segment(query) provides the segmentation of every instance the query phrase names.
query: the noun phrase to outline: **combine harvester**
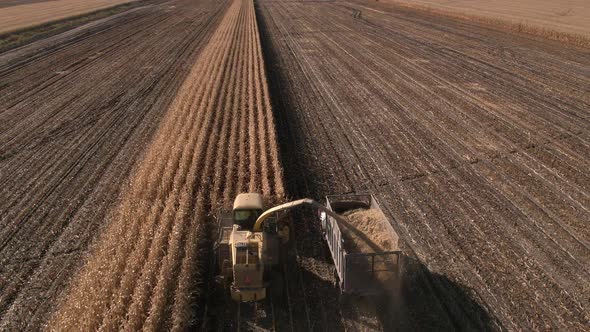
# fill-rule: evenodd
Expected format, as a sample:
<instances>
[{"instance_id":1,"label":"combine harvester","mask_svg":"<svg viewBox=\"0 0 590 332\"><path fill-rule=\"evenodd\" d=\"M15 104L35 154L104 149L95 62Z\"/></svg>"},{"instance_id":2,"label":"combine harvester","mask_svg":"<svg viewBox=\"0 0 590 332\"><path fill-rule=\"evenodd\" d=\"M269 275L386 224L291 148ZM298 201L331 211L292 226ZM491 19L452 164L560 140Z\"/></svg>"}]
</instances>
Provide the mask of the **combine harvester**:
<instances>
[{"instance_id":1,"label":"combine harvester","mask_svg":"<svg viewBox=\"0 0 590 332\"><path fill-rule=\"evenodd\" d=\"M373 196L369 194L363 195L334 195L326 197L326 206L310 199L301 199L264 210L262 195L254 193L239 194L235 199L232 211L222 213L219 218L218 239L215 246L217 265L219 272L217 279L231 295L232 299L238 303L260 301L269 296L282 300L284 292L284 270L283 265L286 261L291 243L290 234L298 229L297 221L290 217L287 212L298 207L307 206L317 211L324 234L333 259L338 282L342 294L369 296L377 294L398 278L400 252L397 248L397 236ZM363 228L351 223L352 215L348 218L343 216L350 212L362 215L361 222L370 222L372 234L362 233ZM372 241L375 236L387 237L387 250ZM362 216L363 211L371 212Z\"/></svg>"}]
</instances>

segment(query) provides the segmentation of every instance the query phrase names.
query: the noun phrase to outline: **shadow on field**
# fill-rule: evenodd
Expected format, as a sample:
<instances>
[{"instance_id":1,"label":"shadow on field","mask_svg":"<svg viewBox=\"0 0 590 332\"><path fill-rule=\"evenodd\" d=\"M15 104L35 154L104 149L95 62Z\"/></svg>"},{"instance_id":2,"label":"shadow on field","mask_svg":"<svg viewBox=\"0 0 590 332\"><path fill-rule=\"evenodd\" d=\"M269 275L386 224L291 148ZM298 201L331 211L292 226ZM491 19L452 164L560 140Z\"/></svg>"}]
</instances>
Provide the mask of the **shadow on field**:
<instances>
[{"instance_id":1,"label":"shadow on field","mask_svg":"<svg viewBox=\"0 0 590 332\"><path fill-rule=\"evenodd\" d=\"M444 275L431 272L419 261L403 254L399 290L388 293L375 300L375 305L379 308L378 313L381 322L387 331L406 331L410 330L431 331L453 330L464 331L495 331L501 329L496 319L490 315L487 309L478 302L467 288L451 280Z\"/></svg>"}]
</instances>

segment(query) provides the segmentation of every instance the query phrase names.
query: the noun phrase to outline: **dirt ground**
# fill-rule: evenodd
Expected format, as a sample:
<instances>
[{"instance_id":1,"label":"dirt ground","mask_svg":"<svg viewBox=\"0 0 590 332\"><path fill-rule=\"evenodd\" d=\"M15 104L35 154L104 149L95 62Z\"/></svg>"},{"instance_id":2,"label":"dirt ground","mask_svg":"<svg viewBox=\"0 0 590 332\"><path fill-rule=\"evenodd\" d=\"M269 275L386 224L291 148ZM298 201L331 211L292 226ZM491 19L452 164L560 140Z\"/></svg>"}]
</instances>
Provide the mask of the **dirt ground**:
<instances>
[{"instance_id":1,"label":"dirt ground","mask_svg":"<svg viewBox=\"0 0 590 332\"><path fill-rule=\"evenodd\" d=\"M84 258L89 244L102 230L108 210L115 206L121 188L126 186L129 173L146 146L203 46L216 26L225 7L225 3L216 1L207 2L179 1L164 4L154 1L148 6L65 33L0 55L0 222L2 226L0 236L0 330L37 330L57 308L56 300Z\"/></svg>"},{"instance_id":2,"label":"dirt ground","mask_svg":"<svg viewBox=\"0 0 590 332\"><path fill-rule=\"evenodd\" d=\"M567 33L575 33L590 36L590 6L586 0L522 0L518 1L506 0L497 0L493 1L481 0L455 0L451 1L445 0L385 0L382 2L387 2L426 6L431 8L455 11L459 13L472 14L476 15L502 19L518 23L526 23L541 27L548 28Z\"/></svg>"},{"instance_id":3,"label":"dirt ground","mask_svg":"<svg viewBox=\"0 0 590 332\"><path fill-rule=\"evenodd\" d=\"M133 0L55 0L41 1L18 0L14 1L4 1L0 3L0 34L25 28L90 12L128 2Z\"/></svg>"},{"instance_id":4,"label":"dirt ground","mask_svg":"<svg viewBox=\"0 0 590 332\"><path fill-rule=\"evenodd\" d=\"M428 311L447 315L435 324L441 329L457 328L496 329L496 321L506 329L549 329L584 330L589 321L590 234L585 221L590 220L590 178L586 171L590 166L590 52L547 41L542 42L424 13L365 2L359 4L325 1L259 1L258 7L275 105L289 193L319 198L326 194L373 191L392 220L398 234L425 265L427 290L437 295L429 311L416 302L408 304L410 324L433 328L421 315ZM457 299L473 299L465 305Z\"/></svg>"}]
</instances>

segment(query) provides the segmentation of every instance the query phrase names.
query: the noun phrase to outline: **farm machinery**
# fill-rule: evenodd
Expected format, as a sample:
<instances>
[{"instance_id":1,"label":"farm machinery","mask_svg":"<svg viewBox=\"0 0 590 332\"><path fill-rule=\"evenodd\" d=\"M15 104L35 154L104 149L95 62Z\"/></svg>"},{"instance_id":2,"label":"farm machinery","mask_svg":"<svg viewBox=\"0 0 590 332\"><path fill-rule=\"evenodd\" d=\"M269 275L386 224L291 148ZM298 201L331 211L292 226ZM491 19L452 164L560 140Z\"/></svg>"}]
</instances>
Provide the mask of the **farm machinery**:
<instances>
[{"instance_id":1,"label":"farm machinery","mask_svg":"<svg viewBox=\"0 0 590 332\"><path fill-rule=\"evenodd\" d=\"M282 265L286 263L292 240L291 233L297 229L297 223L287 212L292 209L304 206L310 207L317 212L317 219L321 226L333 259L340 288L343 293L351 293L364 295L379 291L377 285L382 274L397 274L399 267L399 251L349 253L344 245L345 239L339 226L340 223L346 223L347 219L336 212L359 208L376 209L382 214L373 195L348 195L326 196L326 206L311 199L301 199L265 209L262 196L256 193L242 193L235 198L232 210L219 214L218 239L215 243L217 267L219 271L218 278L229 291L233 300L239 303L258 301L265 299L269 290L272 296L280 296L283 292L283 272ZM390 224L386 223L387 231L393 231Z\"/></svg>"}]
</instances>

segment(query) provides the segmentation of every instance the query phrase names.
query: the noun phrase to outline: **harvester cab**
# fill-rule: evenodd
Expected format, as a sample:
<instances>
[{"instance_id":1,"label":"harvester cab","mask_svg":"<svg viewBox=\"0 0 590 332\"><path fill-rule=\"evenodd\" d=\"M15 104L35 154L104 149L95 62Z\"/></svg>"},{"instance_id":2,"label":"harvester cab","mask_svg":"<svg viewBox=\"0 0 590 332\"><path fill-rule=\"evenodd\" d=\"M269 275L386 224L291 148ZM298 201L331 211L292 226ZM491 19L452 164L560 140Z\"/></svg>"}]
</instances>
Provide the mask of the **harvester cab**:
<instances>
[{"instance_id":1,"label":"harvester cab","mask_svg":"<svg viewBox=\"0 0 590 332\"><path fill-rule=\"evenodd\" d=\"M239 226L241 230L245 230L252 231L255 223L257 219L263 212L263 201L261 195L252 193L239 194L234 201L233 208L233 218L234 224Z\"/></svg>"},{"instance_id":2,"label":"harvester cab","mask_svg":"<svg viewBox=\"0 0 590 332\"><path fill-rule=\"evenodd\" d=\"M246 302L262 300L266 297L266 289L271 283L271 279L276 279L279 264L283 245L288 241L288 226L286 222L280 222L273 215L263 228L255 231L254 227L258 218L264 213L264 203L261 195L256 193L242 193L235 198L232 211L222 213L219 218L219 237L216 245L218 265L222 279L230 291L232 299L239 302ZM274 281L274 284L279 284L279 281Z\"/></svg>"}]
</instances>

